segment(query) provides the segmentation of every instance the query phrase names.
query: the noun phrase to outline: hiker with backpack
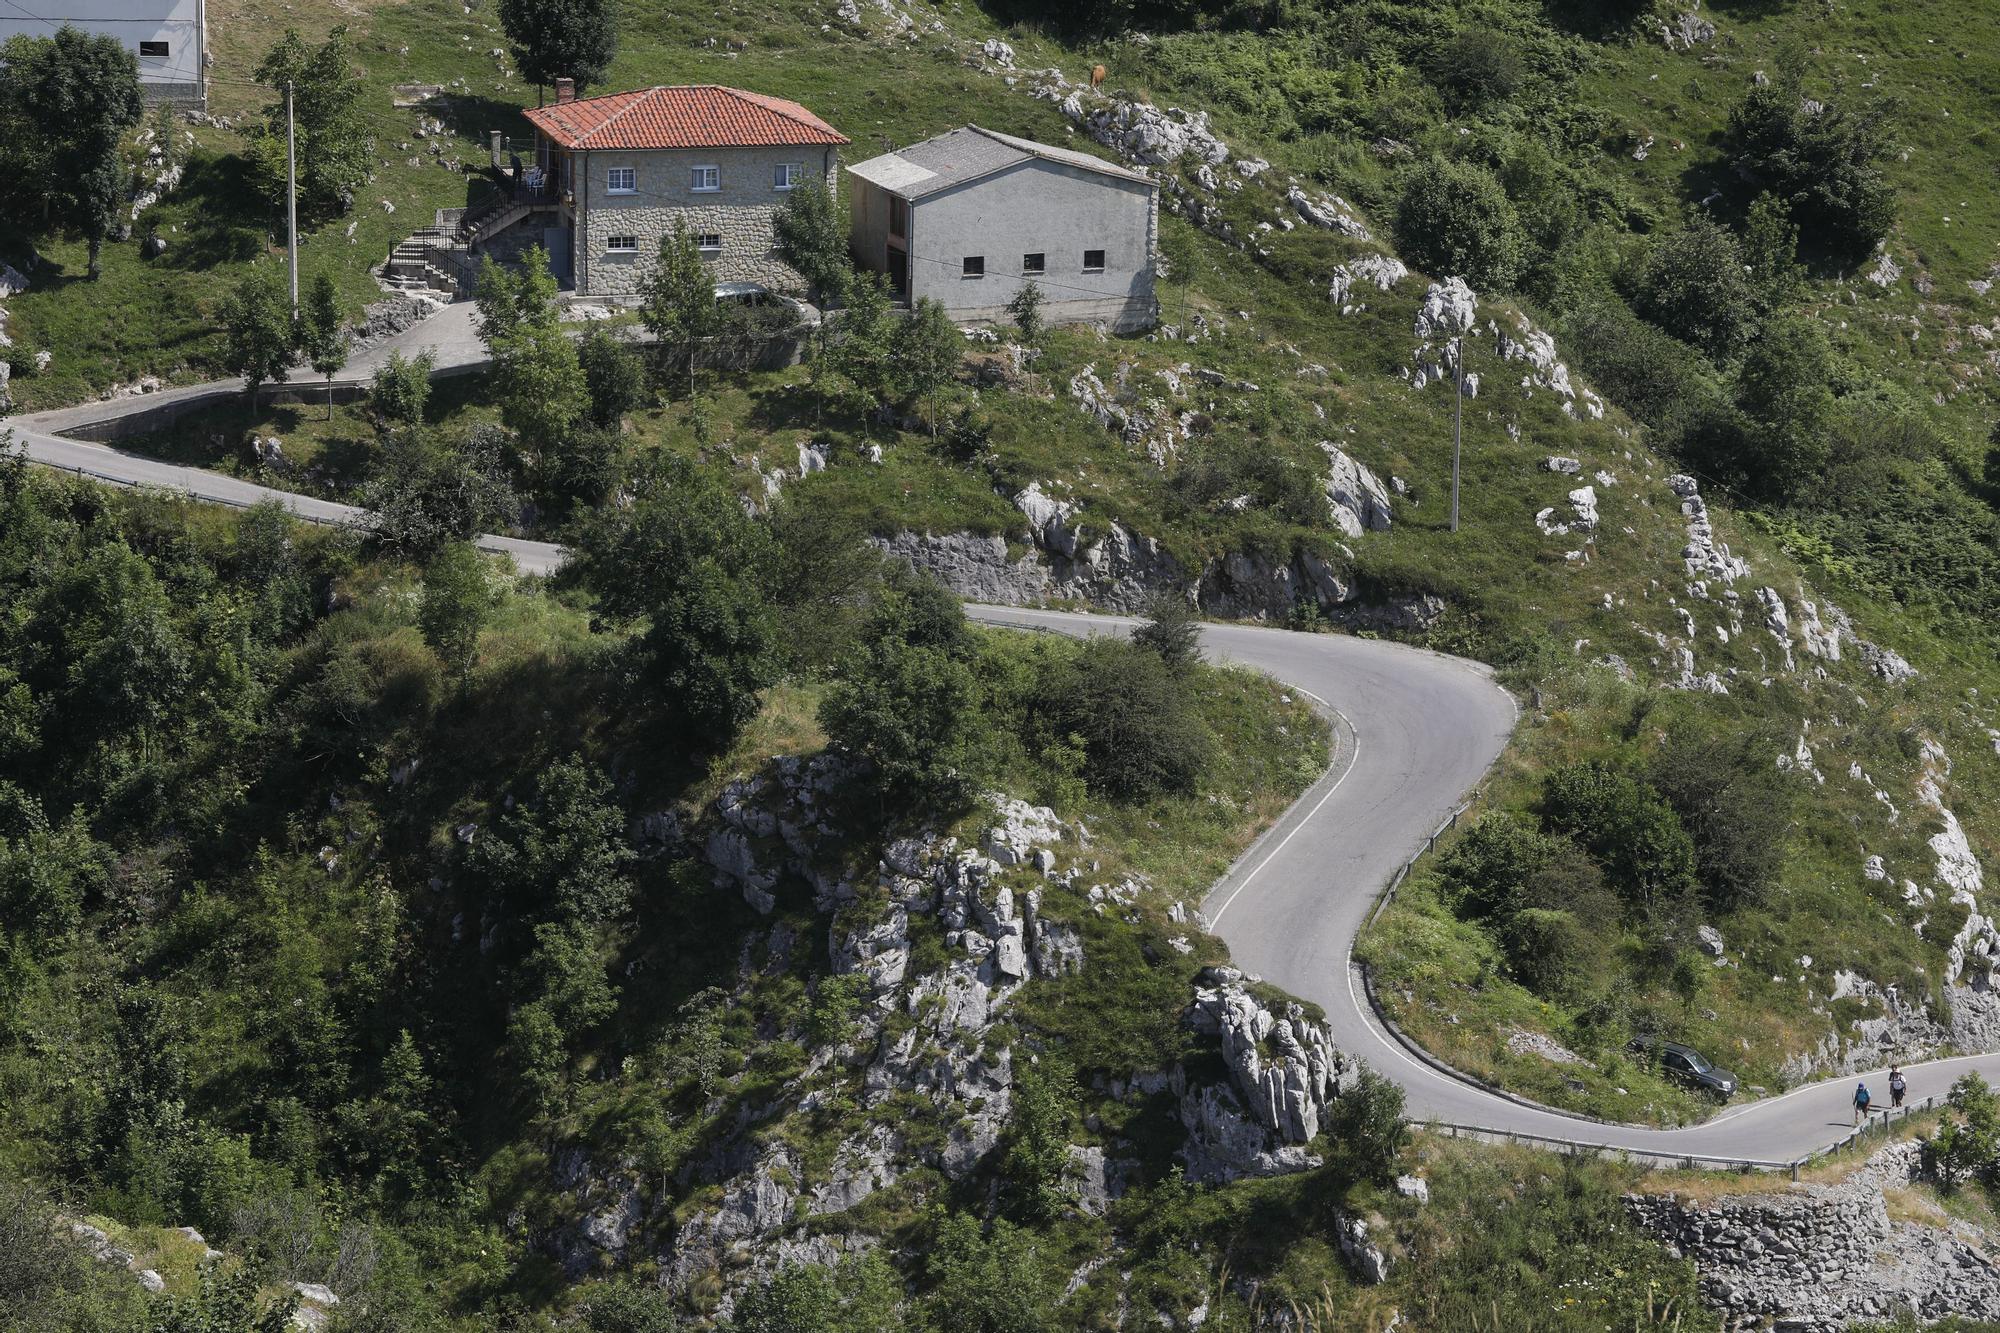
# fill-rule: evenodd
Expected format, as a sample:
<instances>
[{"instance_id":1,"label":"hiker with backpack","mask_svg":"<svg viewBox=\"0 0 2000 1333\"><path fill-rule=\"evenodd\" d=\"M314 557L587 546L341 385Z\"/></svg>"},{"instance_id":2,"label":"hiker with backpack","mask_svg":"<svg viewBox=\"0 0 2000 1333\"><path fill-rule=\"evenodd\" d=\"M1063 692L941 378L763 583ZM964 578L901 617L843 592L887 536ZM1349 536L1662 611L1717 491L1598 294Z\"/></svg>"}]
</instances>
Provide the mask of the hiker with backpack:
<instances>
[{"instance_id":1,"label":"hiker with backpack","mask_svg":"<svg viewBox=\"0 0 2000 1333\"><path fill-rule=\"evenodd\" d=\"M1892 1109L1901 1108L1903 1104L1907 1088L1906 1081L1899 1067L1892 1066L1889 1073L1888 1084L1892 1099Z\"/></svg>"},{"instance_id":2,"label":"hiker with backpack","mask_svg":"<svg viewBox=\"0 0 2000 1333\"><path fill-rule=\"evenodd\" d=\"M1869 1113L1871 1098L1869 1091L1864 1081L1858 1083L1853 1098L1853 1102L1855 1114L1854 1122L1858 1127Z\"/></svg>"}]
</instances>

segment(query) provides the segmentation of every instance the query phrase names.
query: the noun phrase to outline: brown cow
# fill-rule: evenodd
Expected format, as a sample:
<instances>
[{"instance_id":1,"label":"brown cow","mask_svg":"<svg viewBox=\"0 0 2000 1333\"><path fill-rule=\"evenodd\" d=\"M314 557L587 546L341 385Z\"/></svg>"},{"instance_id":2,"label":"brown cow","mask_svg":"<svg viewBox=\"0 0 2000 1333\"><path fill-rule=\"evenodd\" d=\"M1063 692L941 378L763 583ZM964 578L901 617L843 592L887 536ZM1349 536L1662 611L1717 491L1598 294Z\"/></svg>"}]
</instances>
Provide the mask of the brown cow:
<instances>
[{"instance_id":1,"label":"brown cow","mask_svg":"<svg viewBox=\"0 0 2000 1333\"><path fill-rule=\"evenodd\" d=\"M1090 78L1092 89L1098 88L1103 82L1108 72L1104 65L1098 64L1093 67Z\"/></svg>"}]
</instances>

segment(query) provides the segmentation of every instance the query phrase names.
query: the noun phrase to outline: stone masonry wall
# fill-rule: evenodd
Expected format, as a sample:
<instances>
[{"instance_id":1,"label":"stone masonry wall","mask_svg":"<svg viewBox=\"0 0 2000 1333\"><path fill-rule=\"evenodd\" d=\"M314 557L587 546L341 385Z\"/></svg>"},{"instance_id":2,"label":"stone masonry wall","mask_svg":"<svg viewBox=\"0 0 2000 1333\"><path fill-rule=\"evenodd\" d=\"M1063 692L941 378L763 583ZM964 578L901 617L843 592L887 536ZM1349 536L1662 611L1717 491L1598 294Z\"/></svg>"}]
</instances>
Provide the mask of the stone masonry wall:
<instances>
[{"instance_id":1,"label":"stone masonry wall","mask_svg":"<svg viewBox=\"0 0 2000 1333\"><path fill-rule=\"evenodd\" d=\"M578 205L588 205L578 242L575 271L580 295L635 295L645 274L656 261L661 240L671 233L676 218L684 220L691 234L716 233L722 237L722 250L706 259L716 282L754 282L782 290L803 290L803 280L775 256L772 220L788 193L773 188L774 168L781 163L797 163L804 180L821 173L829 189L835 186L836 151L828 147L792 147L633 152L591 152L586 159L588 193L578 189ZM720 168L719 191L697 193L690 188L691 169L701 164ZM636 173L636 192L623 195L608 193L608 172L615 167L633 167ZM613 235L636 235L637 253L610 254L607 244Z\"/></svg>"}]
</instances>

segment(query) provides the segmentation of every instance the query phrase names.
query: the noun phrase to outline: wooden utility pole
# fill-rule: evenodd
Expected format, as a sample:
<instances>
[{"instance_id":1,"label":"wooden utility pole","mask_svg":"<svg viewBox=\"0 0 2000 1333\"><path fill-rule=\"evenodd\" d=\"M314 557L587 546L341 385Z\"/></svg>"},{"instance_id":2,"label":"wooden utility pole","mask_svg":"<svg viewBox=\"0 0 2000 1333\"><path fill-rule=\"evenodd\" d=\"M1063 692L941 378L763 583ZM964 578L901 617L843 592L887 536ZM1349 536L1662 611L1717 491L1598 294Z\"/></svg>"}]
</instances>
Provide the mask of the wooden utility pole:
<instances>
[{"instance_id":1,"label":"wooden utility pole","mask_svg":"<svg viewBox=\"0 0 2000 1333\"><path fill-rule=\"evenodd\" d=\"M298 246L296 216L295 128L293 110L293 82L288 79L286 85L288 194L287 199L290 303L294 321L297 321L299 302L298 271Z\"/></svg>"}]
</instances>

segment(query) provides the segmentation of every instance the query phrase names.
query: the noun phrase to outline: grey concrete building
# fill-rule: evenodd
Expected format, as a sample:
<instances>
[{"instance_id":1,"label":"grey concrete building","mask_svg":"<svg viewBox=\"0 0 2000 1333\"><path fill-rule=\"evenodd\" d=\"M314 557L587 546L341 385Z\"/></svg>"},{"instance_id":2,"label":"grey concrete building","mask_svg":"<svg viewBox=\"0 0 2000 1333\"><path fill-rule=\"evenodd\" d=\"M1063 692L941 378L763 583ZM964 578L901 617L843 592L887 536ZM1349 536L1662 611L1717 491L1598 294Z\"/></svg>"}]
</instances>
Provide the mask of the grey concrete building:
<instances>
[{"instance_id":1,"label":"grey concrete building","mask_svg":"<svg viewBox=\"0 0 2000 1333\"><path fill-rule=\"evenodd\" d=\"M205 0L89 0L88 4L62 0L29 0L24 4L0 3L0 42L16 35L50 37L63 25L114 37L135 55L143 92L149 100L205 105L206 17Z\"/></svg>"},{"instance_id":2,"label":"grey concrete building","mask_svg":"<svg viewBox=\"0 0 2000 1333\"><path fill-rule=\"evenodd\" d=\"M798 103L722 86L662 87L577 100L560 84L555 103L525 112L537 133L532 162L524 164L517 195L525 194L523 217L549 251L557 273L579 296L633 296L678 218L695 236L718 284L752 283L778 290L801 290L805 284L774 254L773 219L792 188L812 179L834 188L839 148L849 140Z\"/></svg>"},{"instance_id":3,"label":"grey concrete building","mask_svg":"<svg viewBox=\"0 0 2000 1333\"><path fill-rule=\"evenodd\" d=\"M1037 284L1045 299L1045 316L1053 322L1100 322L1123 332L1157 323L1154 271L1158 226L1158 184L1148 176L1093 156L969 125L849 168L852 256L863 269L886 274L902 300L936 299L959 321L1005 321L1008 303L1028 281Z\"/></svg>"}]
</instances>

